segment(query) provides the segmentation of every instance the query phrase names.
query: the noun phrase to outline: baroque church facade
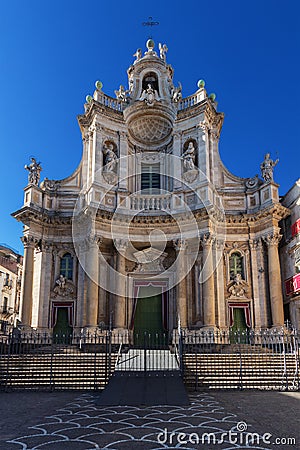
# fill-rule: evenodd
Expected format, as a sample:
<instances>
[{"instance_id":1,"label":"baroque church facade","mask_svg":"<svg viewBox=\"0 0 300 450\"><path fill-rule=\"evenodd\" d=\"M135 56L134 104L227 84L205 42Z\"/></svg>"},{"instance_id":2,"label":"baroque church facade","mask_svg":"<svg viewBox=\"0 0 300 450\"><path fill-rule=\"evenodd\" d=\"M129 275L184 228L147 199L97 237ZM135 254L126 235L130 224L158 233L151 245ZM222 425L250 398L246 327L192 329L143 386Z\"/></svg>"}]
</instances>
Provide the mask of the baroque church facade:
<instances>
[{"instance_id":1,"label":"baroque church facade","mask_svg":"<svg viewBox=\"0 0 300 450\"><path fill-rule=\"evenodd\" d=\"M224 115L218 111L214 93L208 96L203 79L199 81L197 92L183 99L180 87L173 84L173 69L166 59L167 47L161 44L156 52L154 42L148 39L145 52L138 48L133 64L128 69L128 88L120 87L114 99L102 92L102 83L97 81L94 96L87 96L84 113L78 117L83 143L82 160L73 174L62 180L40 180L41 165L33 158L28 167L28 183L24 192L24 205L12 215L24 224L24 265L22 285L22 326L45 331L95 330L109 326L125 333L146 330L172 332L179 325L185 329L226 330L232 327L257 329L284 326L284 318L281 274L278 247L280 236L279 221L288 216L289 210L279 202L278 186L273 179L274 162L267 153L261 167L262 177L240 178L230 173L221 161L218 148Z\"/></svg>"}]
</instances>

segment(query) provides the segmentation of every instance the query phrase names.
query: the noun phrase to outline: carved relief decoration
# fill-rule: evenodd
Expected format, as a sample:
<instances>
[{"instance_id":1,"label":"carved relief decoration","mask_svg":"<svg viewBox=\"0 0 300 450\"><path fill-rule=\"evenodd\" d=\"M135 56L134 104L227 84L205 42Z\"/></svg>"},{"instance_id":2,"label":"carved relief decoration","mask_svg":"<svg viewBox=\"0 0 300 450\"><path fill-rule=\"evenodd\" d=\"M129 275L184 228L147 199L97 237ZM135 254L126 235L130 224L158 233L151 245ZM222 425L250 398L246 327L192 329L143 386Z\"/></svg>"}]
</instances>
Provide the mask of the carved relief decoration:
<instances>
[{"instance_id":1,"label":"carved relief decoration","mask_svg":"<svg viewBox=\"0 0 300 450\"><path fill-rule=\"evenodd\" d=\"M138 141L146 145L149 141L152 143L159 143L171 134L172 128L171 123L167 120L165 118L152 115L147 115L136 119L130 126L130 131L134 138Z\"/></svg>"},{"instance_id":2,"label":"carved relief decoration","mask_svg":"<svg viewBox=\"0 0 300 450\"><path fill-rule=\"evenodd\" d=\"M61 274L57 280L56 279L56 284L52 292L51 293L51 297L54 298L60 297L64 298L68 297L69 298L76 298L76 289L74 284L71 280L65 279L67 278L62 275Z\"/></svg>"}]
</instances>

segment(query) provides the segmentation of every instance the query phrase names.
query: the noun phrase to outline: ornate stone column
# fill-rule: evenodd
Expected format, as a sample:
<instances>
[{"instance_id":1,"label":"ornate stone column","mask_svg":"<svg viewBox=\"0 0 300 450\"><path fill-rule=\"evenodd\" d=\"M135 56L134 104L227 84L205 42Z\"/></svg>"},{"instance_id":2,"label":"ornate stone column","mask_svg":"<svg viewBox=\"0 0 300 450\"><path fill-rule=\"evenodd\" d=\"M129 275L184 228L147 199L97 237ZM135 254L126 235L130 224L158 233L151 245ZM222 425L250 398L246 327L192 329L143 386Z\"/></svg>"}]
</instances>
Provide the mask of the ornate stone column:
<instances>
[{"instance_id":1,"label":"ornate stone column","mask_svg":"<svg viewBox=\"0 0 300 450\"><path fill-rule=\"evenodd\" d=\"M251 262L251 279L253 294L253 303L254 319L252 325L256 328L261 328L262 324L261 319L260 303L259 292L260 294L259 285L259 277L261 276L261 272L259 271L258 262L258 255L259 247L261 243L260 239L249 239L250 254Z\"/></svg>"},{"instance_id":2,"label":"ornate stone column","mask_svg":"<svg viewBox=\"0 0 300 450\"><path fill-rule=\"evenodd\" d=\"M115 328L125 328L126 318L126 262L125 253L128 245L128 241L123 239L116 239L115 245L117 250L116 273L116 290L117 294L115 298L114 319L114 324Z\"/></svg>"},{"instance_id":3,"label":"ornate stone column","mask_svg":"<svg viewBox=\"0 0 300 450\"><path fill-rule=\"evenodd\" d=\"M268 247L268 265L269 285L270 299L271 303L272 321L273 327L279 327L284 326L284 317L283 304L282 287L280 267L278 250L278 246L281 236L278 232L264 237L263 238L266 243Z\"/></svg>"},{"instance_id":4,"label":"ornate stone column","mask_svg":"<svg viewBox=\"0 0 300 450\"><path fill-rule=\"evenodd\" d=\"M98 316L98 244L98 238L94 236L88 238L88 250L86 262L87 286L86 311L86 322L85 326L89 327L93 327L97 326Z\"/></svg>"},{"instance_id":5,"label":"ornate stone column","mask_svg":"<svg viewBox=\"0 0 300 450\"><path fill-rule=\"evenodd\" d=\"M222 329L226 329L226 306L224 294L224 239L217 239L215 245L216 269L216 274L217 296L217 300L218 314L217 312L218 320L218 326Z\"/></svg>"},{"instance_id":6,"label":"ornate stone column","mask_svg":"<svg viewBox=\"0 0 300 450\"><path fill-rule=\"evenodd\" d=\"M174 242L174 246L177 252L177 263L176 261L177 272L176 274L177 280L180 280L177 286L177 312L180 319L180 323L182 328L186 328L188 326L187 315L187 297L186 274L186 256L185 252L187 244L184 239L178 239ZM184 277L182 277L184 273Z\"/></svg>"},{"instance_id":7,"label":"ornate stone column","mask_svg":"<svg viewBox=\"0 0 300 450\"><path fill-rule=\"evenodd\" d=\"M22 313L21 317L22 323L26 326L31 326L32 312L32 305L33 299L32 295L33 285L34 258L34 252L36 241L33 237L29 236L25 236L21 239L24 246L24 260L22 280L22 295L21 299L22 307Z\"/></svg>"},{"instance_id":8,"label":"ornate stone column","mask_svg":"<svg viewBox=\"0 0 300 450\"><path fill-rule=\"evenodd\" d=\"M203 251L203 265L200 277L200 281L203 286L202 290L203 294L203 318L204 326L209 327L215 327L215 303L214 280L213 260L212 253L212 245L215 239L215 236L209 233L202 235L201 240Z\"/></svg>"},{"instance_id":9,"label":"ornate stone column","mask_svg":"<svg viewBox=\"0 0 300 450\"><path fill-rule=\"evenodd\" d=\"M38 321L37 326L39 327L48 328L49 319L48 315L50 308L50 294L51 290L52 268L53 246L51 242L46 241L42 241L41 246L41 253L42 251L40 266L40 277L39 284L40 282L39 293L39 304Z\"/></svg>"}]
</instances>

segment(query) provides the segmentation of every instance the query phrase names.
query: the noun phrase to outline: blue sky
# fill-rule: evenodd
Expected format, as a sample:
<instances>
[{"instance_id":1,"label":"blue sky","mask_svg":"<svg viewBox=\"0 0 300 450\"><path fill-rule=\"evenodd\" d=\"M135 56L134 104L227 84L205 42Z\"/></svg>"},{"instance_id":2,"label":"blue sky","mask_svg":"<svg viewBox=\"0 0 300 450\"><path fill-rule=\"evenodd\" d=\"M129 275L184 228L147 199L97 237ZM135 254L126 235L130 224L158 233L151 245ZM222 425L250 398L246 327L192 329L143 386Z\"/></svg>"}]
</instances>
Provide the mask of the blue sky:
<instances>
[{"instance_id":1,"label":"blue sky","mask_svg":"<svg viewBox=\"0 0 300 450\"><path fill-rule=\"evenodd\" d=\"M275 170L275 181L280 184L280 195L284 194L300 176L299 164L300 36L299 26L300 6L299 1L255 0L213 0L215 2L154 0L150 2L139 1L53 0L49 2L42 0L1 0L0 5L0 82L1 99L0 118L2 168L1 173L1 209L0 240L22 252L22 225L17 223L9 214L21 207L27 176L24 166L33 154L43 164L42 178L59 179L71 174L80 162L82 147L77 115L82 113L86 95L93 93L95 80L103 81L103 91L112 96L119 85L127 83L126 70L133 61L133 55L138 47L144 47L150 31L141 25L150 16L161 23L151 31L155 42L165 42L169 49L166 60L175 68L174 81L182 83L184 97L195 93L198 79L205 79L208 93L216 92L219 110L226 114L220 141L220 153L225 166L236 175L249 178L259 172L259 166L266 151L274 158L279 157L280 161Z\"/></svg>"}]
</instances>

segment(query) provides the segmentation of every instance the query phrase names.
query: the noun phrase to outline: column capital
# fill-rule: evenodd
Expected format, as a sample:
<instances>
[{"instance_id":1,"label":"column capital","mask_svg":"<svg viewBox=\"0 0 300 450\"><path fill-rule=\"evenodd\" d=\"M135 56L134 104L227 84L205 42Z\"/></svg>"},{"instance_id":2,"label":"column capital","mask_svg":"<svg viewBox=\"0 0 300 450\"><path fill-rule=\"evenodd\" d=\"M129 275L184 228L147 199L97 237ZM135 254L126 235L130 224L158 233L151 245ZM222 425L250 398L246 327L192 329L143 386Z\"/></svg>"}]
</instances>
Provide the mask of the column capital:
<instances>
[{"instance_id":1,"label":"column capital","mask_svg":"<svg viewBox=\"0 0 300 450\"><path fill-rule=\"evenodd\" d=\"M249 246L251 250L256 250L260 248L261 244L261 238L259 237L260 238L250 239L249 240Z\"/></svg>"},{"instance_id":2,"label":"column capital","mask_svg":"<svg viewBox=\"0 0 300 450\"><path fill-rule=\"evenodd\" d=\"M114 239L114 243L115 247L119 253L123 254L123 257L128 247L129 243L127 239L119 238L118 239Z\"/></svg>"},{"instance_id":3,"label":"column capital","mask_svg":"<svg viewBox=\"0 0 300 450\"><path fill-rule=\"evenodd\" d=\"M179 139L177 140L181 139L183 133L180 129L179 131L173 131L172 134L174 138L175 139Z\"/></svg>"},{"instance_id":4,"label":"column capital","mask_svg":"<svg viewBox=\"0 0 300 450\"><path fill-rule=\"evenodd\" d=\"M201 121L197 126L197 128L205 132L208 132L210 128L208 122L204 120L205 121Z\"/></svg>"},{"instance_id":5,"label":"column capital","mask_svg":"<svg viewBox=\"0 0 300 450\"><path fill-rule=\"evenodd\" d=\"M124 131L119 131L119 135L120 139L125 140L127 139L127 133Z\"/></svg>"},{"instance_id":6,"label":"column capital","mask_svg":"<svg viewBox=\"0 0 300 450\"><path fill-rule=\"evenodd\" d=\"M278 233L271 233L267 235L262 237L262 238L267 245L268 247L275 246L277 247L282 237L283 236Z\"/></svg>"},{"instance_id":7,"label":"column capital","mask_svg":"<svg viewBox=\"0 0 300 450\"><path fill-rule=\"evenodd\" d=\"M24 246L24 248L35 248L39 242L39 240L32 236L24 236L20 238Z\"/></svg>"},{"instance_id":8,"label":"column capital","mask_svg":"<svg viewBox=\"0 0 300 450\"><path fill-rule=\"evenodd\" d=\"M179 238L174 240L173 239L173 244L176 251L179 252L186 249L187 247L187 241L185 239Z\"/></svg>"},{"instance_id":9,"label":"column capital","mask_svg":"<svg viewBox=\"0 0 300 450\"><path fill-rule=\"evenodd\" d=\"M201 243L203 247L209 247L215 242L216 238L215 234L209 233L205 233L201 235L200 240Z\"/></svg>"}]
</instances>

